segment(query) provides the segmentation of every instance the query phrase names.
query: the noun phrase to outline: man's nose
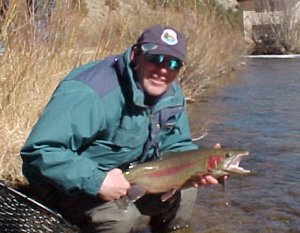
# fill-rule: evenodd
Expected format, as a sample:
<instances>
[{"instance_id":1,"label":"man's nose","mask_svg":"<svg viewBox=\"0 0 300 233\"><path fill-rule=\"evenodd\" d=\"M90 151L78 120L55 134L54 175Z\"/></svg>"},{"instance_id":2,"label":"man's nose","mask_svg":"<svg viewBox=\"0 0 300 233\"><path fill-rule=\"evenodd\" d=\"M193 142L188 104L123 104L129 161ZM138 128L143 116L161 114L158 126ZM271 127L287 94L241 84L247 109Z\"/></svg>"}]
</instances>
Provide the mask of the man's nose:
<instances>
[{"instance_id":1,"label":"man's nose","mask_svg":"<svg viewBox=\"0 0 300 233\"><path fill-rule=\"evenodd\" d=\"M159 68L160 72L164 74L168 73L168 65L164 62L160 64L159 63Z\"/></svg>"}]
</instances>

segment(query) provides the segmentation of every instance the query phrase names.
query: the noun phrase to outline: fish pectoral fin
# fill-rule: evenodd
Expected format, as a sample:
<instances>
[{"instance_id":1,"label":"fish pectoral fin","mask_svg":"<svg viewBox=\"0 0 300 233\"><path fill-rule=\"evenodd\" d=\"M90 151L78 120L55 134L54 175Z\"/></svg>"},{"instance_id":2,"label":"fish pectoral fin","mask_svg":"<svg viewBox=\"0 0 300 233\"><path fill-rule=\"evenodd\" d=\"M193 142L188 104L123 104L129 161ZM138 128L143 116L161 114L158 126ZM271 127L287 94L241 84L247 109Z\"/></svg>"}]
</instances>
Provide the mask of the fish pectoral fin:
<instances>
[{"instance_id":1,"label":"fish pectoral fin","mask_svg":"<svg viewBox=\"0 0 300 233\"><path fill-rule=\"evenodd\" d=\"M120 210L128 211L127 210L127 208L130 202L129 198L126 196L121 197L120 199L114 200L114 201Z\"/></svg>"},{"instance_id":2,"label":"fish pectoral fin","mask_svg":"<svg viewBox=\"0 0 300 233\"><path fill-rule=\"evenodd\" d=\"M223 188L223 192L225 192L226 191L225 186L225 180L224 176L222 177L221 177L217 179L220 184L221 184Z\"/></svg>"},{"instance_id":3,"label":"fish pectoral fin","mask_svg":"<svg viewBox=\"0 0 300 233\"><path fill-rule=\"evenodd\" d=\"M161 197L161 201L164 202L171 198L176 192L178 190L174 189L172 189L162 195Z\"/></svg>"},{"instance_id":4,"label":"fish pectoral fin","mask_svg":"<svg viewBox=\"0 0 300 233\"><path fill-rule=\"evenodd\" d=\"M139 199L147 193L146 189L143 188L143 187L136 185L130 185L132 186L128 189L127 194L128 198L133 202L137 201Z\"/></svg>"}]
</instances>

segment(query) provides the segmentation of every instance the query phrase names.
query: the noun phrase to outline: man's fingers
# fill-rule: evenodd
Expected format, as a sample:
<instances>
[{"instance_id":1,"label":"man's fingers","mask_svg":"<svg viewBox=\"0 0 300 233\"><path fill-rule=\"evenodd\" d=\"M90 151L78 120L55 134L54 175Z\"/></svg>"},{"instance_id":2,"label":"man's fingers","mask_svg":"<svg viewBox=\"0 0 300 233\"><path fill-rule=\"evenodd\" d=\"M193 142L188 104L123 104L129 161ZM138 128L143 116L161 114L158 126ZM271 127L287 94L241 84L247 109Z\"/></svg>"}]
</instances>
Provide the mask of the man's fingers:
<instances>
[{"instance_id":1,"label":"man's fingers","mask_svg":"<svg viewBox=\"0 0 300 233\"><path fill-rule=\"evenodd\" d=\"M216 143L214 146L214 149L221 149L221 147L222 147L220 143Z\"/></svg>"},{"instance_id":2,"label":"man's fingers","mask_svg":"<svg viewBox=\"0 0 300 233\"><path fill-rule=\"evenodd\" d=\"M198 188L202 185L218 184L219 183L217 179L210 175L205 175L207 176L201 176L200 175L199 180L197 180L193 181L192 186L196 188Z\"/></svg>"},{"instance_id":3,"label":"man's fingers","mask_svg":"<svg viewBox=\"0 0 300 233\"><path fill-rule=\"evenodd\" d=\"M218 184L218 180L213 177L209 175L210 176L206 176L205 178L205 182L211 184Z\"/></svg>"}]
</instances>

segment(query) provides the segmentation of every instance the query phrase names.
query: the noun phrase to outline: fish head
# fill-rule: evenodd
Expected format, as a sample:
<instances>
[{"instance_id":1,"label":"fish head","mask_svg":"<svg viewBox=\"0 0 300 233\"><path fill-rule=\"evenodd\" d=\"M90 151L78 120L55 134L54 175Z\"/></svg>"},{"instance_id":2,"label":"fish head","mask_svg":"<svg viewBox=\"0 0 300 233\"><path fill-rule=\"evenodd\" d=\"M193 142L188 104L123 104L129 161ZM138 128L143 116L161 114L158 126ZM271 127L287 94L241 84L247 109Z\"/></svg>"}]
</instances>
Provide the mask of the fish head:
<instances>
[{"instance_id":1,"label":"fish head","mask_svg":"<svg viewBox=\"0 0 300 233\"><path fill-rule=\"evenodd\" d=\"M249 152L244 150L221 149L220 149L217 149L213 151L213 155L211 155L208 161L208 169L215 177L219 177L227 175L244 175L249 174L252 172L249 170L247 170L239 166L241 160L245 157L249 155Z\"/></svg>"}]
</instances>

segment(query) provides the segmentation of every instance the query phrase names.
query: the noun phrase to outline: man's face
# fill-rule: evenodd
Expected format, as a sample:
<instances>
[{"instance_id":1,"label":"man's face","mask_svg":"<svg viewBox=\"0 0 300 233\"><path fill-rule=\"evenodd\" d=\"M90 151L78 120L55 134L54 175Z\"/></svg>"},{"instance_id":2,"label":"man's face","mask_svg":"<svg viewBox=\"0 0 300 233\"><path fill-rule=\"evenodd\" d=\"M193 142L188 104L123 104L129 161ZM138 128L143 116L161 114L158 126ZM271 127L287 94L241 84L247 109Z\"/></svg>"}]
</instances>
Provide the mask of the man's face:
<instances>
[{"instance_id":1,"label":"man's face","mask_svg":"<svg viewBox=\"0 0 300 233\"><path fill-rule=\"evenodd\" d=\"M164 56L160 57L163 61L159 63L157 62L158 57L152 57L158 55L152 55L141 53L135 58L136 70L135 68L138 81L142 87L145 92L150 96L157 97L164 93L169 87L175 79L179 72L179 68L177 69L171 69L172 66L171 61L176 62L174 58L169 56Z\"/></svg>"}]
</instances>

